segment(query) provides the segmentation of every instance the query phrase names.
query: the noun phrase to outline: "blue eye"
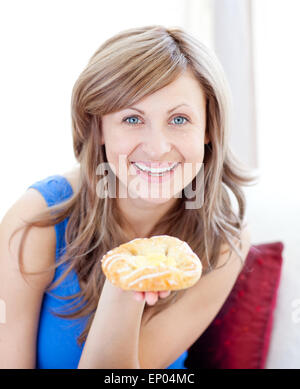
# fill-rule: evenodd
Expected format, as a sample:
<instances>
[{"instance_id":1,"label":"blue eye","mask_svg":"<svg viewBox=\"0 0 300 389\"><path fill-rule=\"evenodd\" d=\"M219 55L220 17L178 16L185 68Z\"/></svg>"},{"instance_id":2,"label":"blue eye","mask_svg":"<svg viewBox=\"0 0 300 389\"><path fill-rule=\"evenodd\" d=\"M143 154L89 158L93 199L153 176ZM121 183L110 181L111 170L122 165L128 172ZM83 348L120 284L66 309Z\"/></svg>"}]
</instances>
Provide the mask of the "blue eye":
<instances>
[{"instance_id":1,"label":"blue eye","mask_svg":"<svg viewBox=\"0 0 300 389\"><path fill-rule=\"evenodd\" d=\"M131 119L135 119L139 120L140 119L136 116L130 116L125 118L124 117L123 122L125 122L130 125L135 125L139 123L137 121L133 122L132 123ZM172 119L175 119L180 118L185 120L185 121L189 122L189 121L186 117L182 116L177 116ZM174 123L180 125L185 124L185 122L183 123L178 123L178 120L177 123ZM128 120L129 118L130 122L126 120Z\"/></svg>"},{"instance_id":2,"label":"blue eye","mask_svg":"<svg viewBox=\"0 0 300 389\"><path fill-rule=\"evenodd\" d=\"M172 119L175 119L180 118L185 120L186 121L190 121L188 119L183 116L177 116ZM178 123L178 120L176 124L179 124L180 125L185 123Z\"/></svg>"},{"instance_id":3,"label":"blue eye","mask_svg":"<svg viewBox=\"0 0 300 389\"><path fill-rule=\"evenodd\" d=\"M135 116L132 116L128 117L122 120L125 122L131 125L134 125L138 123L136 122L129 122L126 120L131 119L133 118L136 119L140 120Z\"/></svg>"}]
</instances>

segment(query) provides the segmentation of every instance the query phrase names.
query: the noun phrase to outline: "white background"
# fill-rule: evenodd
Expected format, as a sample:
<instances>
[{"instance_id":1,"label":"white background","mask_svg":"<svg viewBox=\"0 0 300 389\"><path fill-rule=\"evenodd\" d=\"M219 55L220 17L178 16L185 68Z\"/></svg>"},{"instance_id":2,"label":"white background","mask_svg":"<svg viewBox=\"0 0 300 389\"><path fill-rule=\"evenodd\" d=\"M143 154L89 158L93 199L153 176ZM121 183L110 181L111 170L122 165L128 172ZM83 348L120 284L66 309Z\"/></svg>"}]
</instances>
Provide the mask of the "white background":
<instances>
[{"instance_id":1,"label":"white background","mask_svg":"<svg viewBox=\"0 0 300 389\"><path fill-rule=\"evenodd\" d=\"M124 29L143 25L164 23L182 25L185 17L185 2L180 0L154 0L150 2L134 0L125 1L75 0L25 0L12 0L0 3L0 34L1 44L0 101L1 113L0 118L1 146L0 161L2 182L0 215L1 219L7 209L24 191L32 183L49 175L62 173L73 167L76 162L72 147L70 106L72 88L77 78L95 51L107 38Z\"/></svg>"},{"instance_id":2,"label":"white background","mask_svg":"<svg viewBox=\"0 0 300 389\"><path fill-rule=\"evenodd\" d=\"M256 88L258 159L261 176L260 184L248 190L248 214L254 242L280 241L284 243L282 278L280 283L277 308L275 312L275 321L267 363L267 368L300 368L300 320L295 321L295 315L300 319L300 230L299 226L300 212L300 181L299 177L300 157L300 102L299 98L300 84L300 56L299 47L300 25L298 18L300 14L300 0L253 0L255 44Z\"/></svg>"},{"instance_id":3,"label":"white background","mask_svg":"<svg viewBox=\"0 0 300 389\"><path fill-rule=\"evenodd\" d=\"M70 111L71 92L75 81L92 55L103 41L125 28L152 24L177 25L188 29L208 45L212 45L210 11L213 1L207 0L163 0L139 1L61 0L43 1L33 0L0 2L0 38L1 42L0 83L0 120L1 142L0 165L1 172L0 219L31 183L53 174L60 174L75 166L72 145ZM300 298L299 282L300 266L300 236L298 222L300 214L300 190L298 169L300 165L299 73L300 65L299 48L300 25L298 18L300 11L300 0L252 0L254 15L254 44L258 166L261 178L257 186L245 189L248 201L247 215L252 231L253 243L262 243L280 240L285 244L284 265L270 353L267 368L300 368L300 324L292 320L292 303Z\"/></svg>"}]
</instances>

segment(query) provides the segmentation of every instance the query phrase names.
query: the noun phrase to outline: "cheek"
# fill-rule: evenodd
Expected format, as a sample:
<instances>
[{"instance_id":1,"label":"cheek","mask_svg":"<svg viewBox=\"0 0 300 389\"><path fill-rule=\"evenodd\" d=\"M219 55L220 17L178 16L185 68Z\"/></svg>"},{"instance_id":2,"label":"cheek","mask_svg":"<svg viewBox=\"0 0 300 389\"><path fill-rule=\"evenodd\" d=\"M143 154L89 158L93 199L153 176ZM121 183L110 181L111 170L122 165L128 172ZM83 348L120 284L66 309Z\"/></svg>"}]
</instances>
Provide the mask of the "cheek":
<instances>
[{"instance_id":1,"label":"cheek","mask_svg":"<svg viewBox=\"0 0 300 389\"><path fill-rule=\"evenodd\" d=\"M186 164L183 165L181 169L181 173L182 180L184 184L184 187L190 183L197 174L201 168L203 162L204 156L204 152L205 148L203 140L198 135L192 138L190 137L188 142L182 142L180 151L181 151L183 157Z\"/></svg>"},{"instance_id":2,"label":"cheek","mask_svg":"<svg viewBox=\"0 0 300 389\"><path fill-rule=\"evenodd\" d=\"M119 160L119 156L123 158L127 158L130 153L132 149L132 147L130 143L125 141L127 140L121 142L119 138L112 138L107 142L106 143L106 153L109 160L115 160L113 161Z\"/></svg>"},{"instance_id":3,"label":"cheek","mask_svg":"<svg viewBox=\"0 0 300 389\"><path fill-rule=\"evenodd\" d=\"M204 143L197 138L196 139L190 140L187 142L182 142L180 149L181 152L184 158L187 162L193 162L202 161L204 156L204 152L205 148L204 147Z\"/></svg>"},{"instance_id":4,"label":"cheek","mask_svg":"<svg viewBox=\"0 0 300 389\"><path fill-rule=\"evenodd\" d=\"M103 121L102 132L106 150L108 155L115 156L119 154L128 154L128 149L129 151L131 141L127 135L118 124L113 121L111 122L107 119Z\"/></svg>"}]
</instances>

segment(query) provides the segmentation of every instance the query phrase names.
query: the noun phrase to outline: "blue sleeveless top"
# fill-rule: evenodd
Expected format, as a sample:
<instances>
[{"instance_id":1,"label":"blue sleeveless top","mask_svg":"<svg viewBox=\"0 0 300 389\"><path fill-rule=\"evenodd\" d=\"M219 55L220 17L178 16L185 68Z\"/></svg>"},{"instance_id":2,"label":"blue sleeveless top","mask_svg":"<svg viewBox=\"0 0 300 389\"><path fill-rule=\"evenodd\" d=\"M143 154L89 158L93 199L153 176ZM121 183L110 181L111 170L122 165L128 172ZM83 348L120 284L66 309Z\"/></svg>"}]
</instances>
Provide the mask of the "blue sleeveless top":
<instances>
[{"instance_id":1,"label":"blue sleeveless top","mask_svg":"<svg viewBox=\"0 0 300 389\"><path fill-rule=\"evenodd\" d=\"M70 306L74 300L63 300L52 295L67 296L80 292L80 287L76 272L73 269L64 280L54 289L49 292L45 292L43 298L41 307L37 337L36 369L77 369L84 345L84 343L80 346L77 342L77 338L85 328L88 318L72 319L61 318L54 315L54 312L61 313L65 305ZM60 175L54 175L36 182L27 188L35 188L41 193L49 207L63 201L72 196L73 192L71 185L66 178ZM69 218L69 216L61 222L55 225L56 241L56 262L65 251L65 231ZM184 362L187 356L187 350L166 369L185 369ZM55 274L52 282L56 281L65 269L65 263L56 268Z\"/></svg>"}]
</instances>

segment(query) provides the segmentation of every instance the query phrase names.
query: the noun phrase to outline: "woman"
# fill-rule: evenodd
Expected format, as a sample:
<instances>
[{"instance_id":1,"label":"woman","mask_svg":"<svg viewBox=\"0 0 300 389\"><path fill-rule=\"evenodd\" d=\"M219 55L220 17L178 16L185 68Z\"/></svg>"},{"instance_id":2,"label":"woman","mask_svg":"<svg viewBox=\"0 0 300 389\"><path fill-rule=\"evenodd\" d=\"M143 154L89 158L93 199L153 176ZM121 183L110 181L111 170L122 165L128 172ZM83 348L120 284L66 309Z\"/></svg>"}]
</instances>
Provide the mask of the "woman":
<instances>
[{"instance_id":1,"label":"woman","mask_svg":"<svg viewBox=\"0 0 300 389\"><path fill-rule=\"evenodd\" d=\"M245 200L241 187L253 180L239 166L228 145L230 99L224 74L216 57L198 41L182 29L154 25L130 29L121 32L104 42L92 57L74 85L72 97L72 120L74 153L79 165L73 171L48 177L34 183L7 212L2 221L0 234L1 246L0 294L7 307L7 323L0 328L1 343L0 367L30 368L183 368L187 350L211 323L228 296L241 270L250 246L249 232L245 222ZM170 292L140 292L124 291L111 284L102 273L100 260L107 251L137 237L149 237L163 234L177 237L187 242L201 260L204 271L199 281L189 289ZM232 192L238 202L238 212L233 209L228 190Z\"/></svg>"}]
</instances>

